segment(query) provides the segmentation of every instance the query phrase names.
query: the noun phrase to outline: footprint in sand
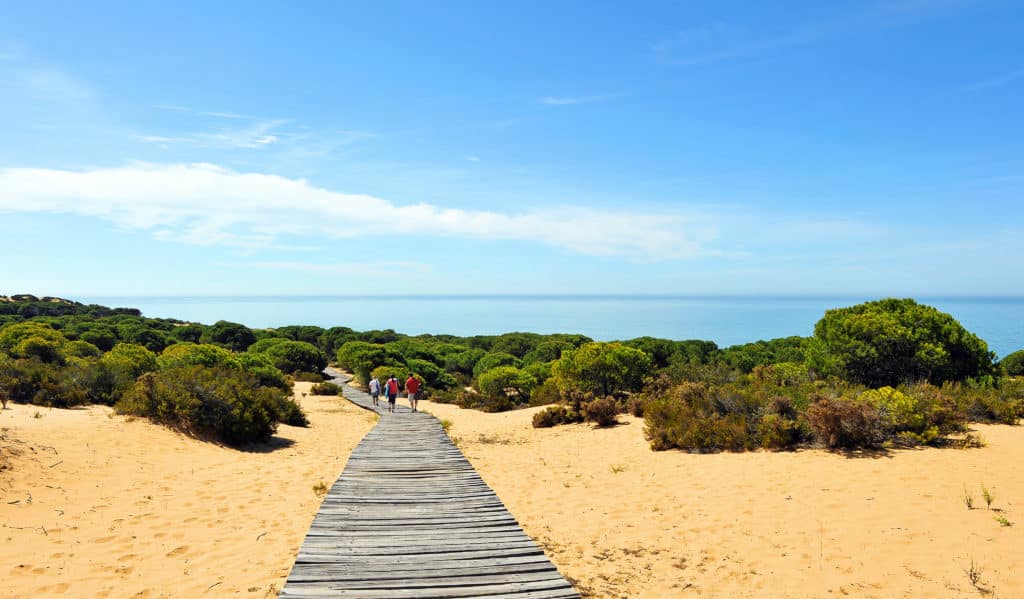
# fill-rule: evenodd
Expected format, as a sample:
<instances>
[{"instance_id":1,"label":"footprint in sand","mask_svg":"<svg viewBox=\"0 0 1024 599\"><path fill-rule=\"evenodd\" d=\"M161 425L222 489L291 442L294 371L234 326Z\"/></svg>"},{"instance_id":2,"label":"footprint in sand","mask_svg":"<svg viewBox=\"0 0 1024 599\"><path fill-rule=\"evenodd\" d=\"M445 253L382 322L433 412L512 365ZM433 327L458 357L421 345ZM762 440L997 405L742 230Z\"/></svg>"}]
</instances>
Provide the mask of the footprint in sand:
<instances>
[{"instance_id":1,"label":"footprint in sand","mask_svg":"<svg viewBox=\"0 0 1024 599\"><path fill-rule=\"evenodd\" d=\"M107 543L117 538L116 536L109 536L100 538L94 540L94 543Z\"/></svg>"},{"instance_id":2,"label":"footprint in sand","mask_svg":"<svg viewBox=\"0 0 1024 599\"><path fill-rule=\"evenodd\" d=\"M60 584L45 586L38 589L39 593L43 595L51 594L62 594L66 592L71 585L68 583L60 583Z\"/></svg>"},{"instance_id":3,"label":"footprint in sand","mask_svg":"<svg viewBox=\"0 0 1024 599\"><path fill-rule=\"evenodd\" d=\"M183 554L189 550L189 546L185 545L178 547L171 551L166 554L166 557L175 557Z\"/></svg>"}]
</instances>

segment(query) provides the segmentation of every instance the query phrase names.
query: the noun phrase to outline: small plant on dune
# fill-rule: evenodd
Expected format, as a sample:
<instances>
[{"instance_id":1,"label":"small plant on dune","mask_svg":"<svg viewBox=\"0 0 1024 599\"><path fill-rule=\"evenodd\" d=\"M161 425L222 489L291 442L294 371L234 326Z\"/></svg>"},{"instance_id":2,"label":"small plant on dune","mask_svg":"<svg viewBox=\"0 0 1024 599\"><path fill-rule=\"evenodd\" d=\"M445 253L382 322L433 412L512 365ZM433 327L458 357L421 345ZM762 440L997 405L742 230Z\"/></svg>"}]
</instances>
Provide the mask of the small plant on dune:
<instances>
[{"instance_id":1,"label":"small plant on dune","mask_svg":"<svg viewBox=\"0 0 1024 599\"><path fill-rule=\"evenodd\" d=\"M981 487L983 497L986 503L987 508L990 510L992 509L992 504L994 500L994 496L988 488L982 482Z\"/></svg>"},{"instance_id":2,"label":"small plant on dune","mask_svg":"<svg viewBox=\"0 0 1024 599\"><path fill-rule=\"evenodd\" d=\"M951 443L955 448L965 449L982 448L986 446L986 443L984 439L981 435L974 433L968 433L961 439L955 440Z\"/></svg>"},{"instance_id":3,"label":"small plant on dune","mask_svg":"<svg viewBox=\"0 0 1024 599\"><path fill-rule=\"evenodd\" d=\"M43 414L39 411L35 411L33 414L33 418L37 419L41 419L43 416Z\"/></svg>"},{"instance_id":4,"label":"small plant on dune","mask_svg":"<svg viewBox=\"0 0 1024 599\"><path fill-rule=\"evenodd\" d=\"M611 471L616 474L623 472L627 469L625 465L611 465Z\"/></svg>"},{"instance_id":5,"label":"small plant on dune","mask_svg":"<svg viewBox=\"0 0 1024 599\"><path fill-rule=\"evenodd\" d=\"M982 576L983 572L982 568L975 563L972 556L969 567L964 569L964 571L967 576L969 581L974 588L983 593L987 593L990 591L983 585Z\"/></svg>"},{"instance_id":6,"label":"small plant on dune","mask_svg":"<svg viewBox=\"0 0 1024 599\"><path fill-rule=\"evenodd\" d=\"M993 519L998 522L1002 527L1011 527L1013 524L1004 516L999 515Z\"/></svg>"},{"instance_id":7,"label":"small plant on dune","mask_svg":"<svg viewBox=\"0 0 1024 599\"><path fill-rule=\"evenodd\" d=\"M973 510L974 508L973 502L973 498L967 490L964 484L962 499L964 503L968 510Z\"/></svg>"},{"instance_id":8,"label":"small plant on dune","mask_svg":"<svg viewBox=\"0 0 1024 599\"><path fill-rule=\"evenodd\" d=\"M441 419L440 423L444 431L447 433L449 432L453 424L452 420L446 419Z\"/></svg>"},{"instance_id":9,"label":"small plant on dune","mask_svg":"<svg viewBox=\"0 0 1024 599\"><path fill-rule=\"evenodd\" d=\"M326 484L322 480L312 487L312 488L315 495L320 496L326 495L328 488Z\"/></svg>"}]
</instances>

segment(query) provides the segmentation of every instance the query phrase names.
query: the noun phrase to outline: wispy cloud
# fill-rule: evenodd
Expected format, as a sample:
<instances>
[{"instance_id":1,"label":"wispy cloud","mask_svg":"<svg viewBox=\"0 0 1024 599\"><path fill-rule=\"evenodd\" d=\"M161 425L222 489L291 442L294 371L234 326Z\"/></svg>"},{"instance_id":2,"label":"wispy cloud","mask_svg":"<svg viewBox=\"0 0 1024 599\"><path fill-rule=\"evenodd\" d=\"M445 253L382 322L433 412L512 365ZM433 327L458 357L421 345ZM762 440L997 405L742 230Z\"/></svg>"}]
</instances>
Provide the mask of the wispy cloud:
<instances>
[{"instance_id":1,"label":"wispy cloud","mask_svg":"<svg viewBox=\"0 0 1024 599\"><path fill-rule=\"evenodd\" d=\"M963 91L976 91L984 89L988 89L997 88L1024 78L1024 68L1015 70L993 77L978 81L967 85L962 88Z\"/></svg>"},{"instance_id":2,"label":"wispy cloud","mask_svg":"<svg viewBox=\"0 0 1024 599\"><path fill-rule=\"evenodd\" d=\"M252 118L245 115L240 114L231 112L207 111L197 112L198 115L212 117L230 119L237 119Z\"/></svg>"},{"instance_id":3,"label":"wispy cloud","mask_svg":"<svg viewBox=\"0 0 1024 599\"><path fill-rule=\"evenodd\" d=\"M243 264L242 266L259 269L276 270L327 275L367 275L378 274L385 271L406 273L413 272L420 274L432 272L432 265L411 261L380 261L364 263L321 263L286 261L265 261Z\"/></svg>"},{"instance_id":4,"label":"wispy cloud","mask_svg":"<svg viewBox=\"0 0 1024 599\"><path fill-rule=\"evenodd\" d=\"M563 106L585 104L598 102L606 100L611 96L603 95L596 95L592 96L546 96L538 98L537 102L541 104L555 106Z\"/></svg>"},{"instance_id":5,"label":"wispy cloud","mask_svg":"<svg viewBox=\"0 0 1024 599\"><path fill-rule=\"evenodd\" d=\"M280 132L281 128L291 122L283 118L256 122L239 127L223 127L207 132L195 132L178 135L139 135L138 139L145 142L160 144L164 146L177 144L192 145L201 147L235 149L259 149L280 141L289 134Z\"/></svg>"},{"instance_id":6,"label":"wispy cloud","mask_svg":"<svg viewBox=\"0 0 1024 599\"><path fill-rule=\"evenodd\" d=\"M374 234L385 227L397 234L533 242L563 248L576 253L599 256L625 256L643 260L678 259L710 252L702 245L714 232L699 220L677 212L669 214L567 207L516 213L448 208L424 203L399 204L372 196L349 194L315 187L303 180L256 173L243 173L208 164L134 165L78 171L36 168L0 169L0 210L23 212L70 213L106 219L125 227L148 230L161 239L191 244L248 248L271 246L287 236L299 236L305 241L317 238L355 238Z\"/></svg>"},{"instance_id":7,"label":"wispy cloud","mask_svg":"<svg viewBox=\"0 0 1024 599\"><path fill-rule=\"evenodd\" d=\"M475 155L467 155L463 158L468 161L473 162L480 162L481 158Z\"/></svg>"},{"instance_id":8,"label":"wispy cloud","mask_svg":"<svg viewBox=\"0 0 1024 599\"><path fill-rule=\"evenodd\" d=\"M689 27L651 44L650 48L657 61L678 66L691 66L762 55L774 51L819 43L868 32L912 25L950 13L964 5L970 4L973 0L895 0L875 3L854 12L847 12L818 20L802 23L780 31L753 31L748 27L733 23L711 22Z\"/></svg>"}]
</instances>

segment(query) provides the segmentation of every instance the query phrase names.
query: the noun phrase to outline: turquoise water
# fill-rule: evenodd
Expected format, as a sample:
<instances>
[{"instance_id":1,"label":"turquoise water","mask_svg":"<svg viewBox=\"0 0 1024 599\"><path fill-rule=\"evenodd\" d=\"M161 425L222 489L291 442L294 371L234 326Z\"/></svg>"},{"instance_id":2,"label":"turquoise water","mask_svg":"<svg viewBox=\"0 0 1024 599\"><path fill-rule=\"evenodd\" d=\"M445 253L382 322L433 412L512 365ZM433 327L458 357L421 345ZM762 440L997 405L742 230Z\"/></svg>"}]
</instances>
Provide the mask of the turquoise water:
<instances>
[{"instance_id":1,"label":"turquoise water","mask_svg":"<svg viewBox=\"0 0 1024 599\"><path fill-rule=\"evenodd\" d=\"M80 297L72 298L87 303L140 308L146 316L171 318L208 323L223 319L261 328L307 323L324 327L347 326L357 330L391 328L406 334L445 333L463 336L517 331L582 333L598 340L627 339L646 335L675 339L709 339L722 346L793 335L808 336L826 309L846 306L877 298L865 297L669 297L575 296L460 296L420 297L397 296L377 297L329 296L252 296L248 297ZM1024 347L1024 298L916 298L949 313L989 343L990 348L1001 356Z\"/></svg>"}]
</instances>

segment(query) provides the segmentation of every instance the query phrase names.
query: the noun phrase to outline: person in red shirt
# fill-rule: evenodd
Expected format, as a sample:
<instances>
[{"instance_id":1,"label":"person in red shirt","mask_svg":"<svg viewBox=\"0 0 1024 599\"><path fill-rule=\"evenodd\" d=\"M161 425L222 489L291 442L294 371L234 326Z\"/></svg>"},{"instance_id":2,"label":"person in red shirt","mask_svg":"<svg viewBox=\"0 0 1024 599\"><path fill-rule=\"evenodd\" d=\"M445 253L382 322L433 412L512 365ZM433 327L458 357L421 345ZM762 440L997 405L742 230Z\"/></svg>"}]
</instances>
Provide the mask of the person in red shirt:
<instances>
[{"instance_id":1,"label":"person in red shirt","mask_svg":"<svg viewBox=\"0 0 1024 599\"><path fill-rule=\"evenodd\" d=\"M417 412L418 401L417 396L420 386L420 381L411 374L405 383L405 388L407 392L409 401L413 412Z\"/></svg>"},{"instance_id":2,"label":"person in red shirt","mask_svg":"<svg viewBox=\"0 0 1024 599\"><path fill-rule=\"evenodd\" d=\"M395 412L396 399L399 391L398 379L393 375L391 375L385 384L385 387L388 400L388 412Z\"/></svg>"}]
</instances>

